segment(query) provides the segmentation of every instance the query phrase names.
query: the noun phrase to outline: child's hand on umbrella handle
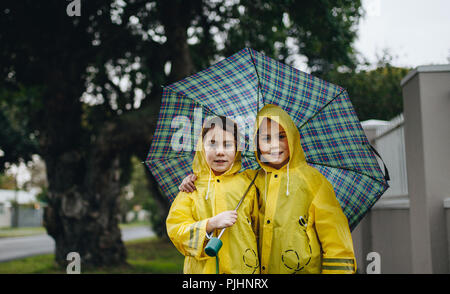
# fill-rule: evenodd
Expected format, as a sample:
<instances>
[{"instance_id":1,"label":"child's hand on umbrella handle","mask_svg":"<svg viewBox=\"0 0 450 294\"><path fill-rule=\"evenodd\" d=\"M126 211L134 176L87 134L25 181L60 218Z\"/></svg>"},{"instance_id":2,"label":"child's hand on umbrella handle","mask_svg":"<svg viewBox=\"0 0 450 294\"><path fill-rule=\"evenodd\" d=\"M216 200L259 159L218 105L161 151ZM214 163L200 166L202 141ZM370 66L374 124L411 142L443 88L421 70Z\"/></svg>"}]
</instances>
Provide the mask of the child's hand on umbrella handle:
<instances>
[{"instance_id":1,"label":"child's hand on umbrella handle","mask_svg":"<svg viewBox=\"0 0 450 294\"><path fill-rule=\"evenodd\" d=\"M196 188L194 182L197 178L195 174L190 174L184 178L182 182L179 186L179 190L183 192L187 192L190 193L197 189Z\"/></svg>"},{"instance_id":2,"label":"child's hand on umbrella handle","mask_svg":"<svg viewBox=\"0 0 450 294\"><path fill-rule=\"evenodd\" d=\"M231 211L226 211L219 214L209 219L208 220L206 227L206 231L209 233L216 229L220 229L228 227L234 225L237 219L237 212L234 210L229 210Z\"/></svg>"}]
</instances>

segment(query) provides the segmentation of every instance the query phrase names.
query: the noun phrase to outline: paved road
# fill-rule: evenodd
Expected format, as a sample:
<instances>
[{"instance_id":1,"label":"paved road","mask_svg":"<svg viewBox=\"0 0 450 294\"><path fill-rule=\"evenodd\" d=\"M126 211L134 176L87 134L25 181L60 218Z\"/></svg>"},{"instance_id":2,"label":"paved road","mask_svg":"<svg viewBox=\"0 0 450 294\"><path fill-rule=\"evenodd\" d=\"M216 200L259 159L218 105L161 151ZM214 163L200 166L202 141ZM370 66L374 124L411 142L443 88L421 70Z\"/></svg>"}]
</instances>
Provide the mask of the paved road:
<instances>
[{"instance_id":1,"label":"paved road","mask_svg":"<svg viewBox=\"0 0 450 294\"><path fill-rule=\"evenodd\" d=\"M53 238L45 234L37 235L24 237L4 238L0 238L0 262L21 258L34 255L53 253L55 245ZM153 236L154 236L154 232L147 226L143 227L139 227L123 229L122 232L122 240L125 241Z\"/></svg>"}]
</instances>

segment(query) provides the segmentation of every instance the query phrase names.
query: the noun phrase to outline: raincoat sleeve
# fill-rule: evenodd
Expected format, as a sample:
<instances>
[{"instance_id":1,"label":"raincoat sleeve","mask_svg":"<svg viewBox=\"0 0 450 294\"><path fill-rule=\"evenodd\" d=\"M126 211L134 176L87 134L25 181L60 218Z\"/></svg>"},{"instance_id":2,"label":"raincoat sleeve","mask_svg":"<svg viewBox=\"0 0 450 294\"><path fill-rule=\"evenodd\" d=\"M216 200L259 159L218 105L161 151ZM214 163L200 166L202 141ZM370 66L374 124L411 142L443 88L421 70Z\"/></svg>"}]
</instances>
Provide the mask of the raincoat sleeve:
<instances>
[{"instance_id":1,"label":"raincoat sleeve","mask_svg":"<svg viewBox=\"0 0 450 294\"><path fill-rule=\"evenodd\" d=\"M192 214L192 207L195 203L188 193L180 192L173 202L166 220L167 234L177 249L185 256L191 256L200 259L207 258L204 252L204 248L206 237L206 229L207 219L201 220L195 220Z\"/></svg>"},{"instance_id":2,"label":"raincoat sleeve","mask_svg":"<svg viewBox=\"0 0 450 294\"><path fill-rule=\"evenodd\" d=\"M310 216L314 221L315 228L323 251L322 260L322 273L327 274L337 273L335 274L356 273L356 260L354 255L353 244L347 218L344 214L338 201L335 196L334 189L327 179L323 178L316 182L316 193L310 208Z\"/></svg>"}]
</instances>

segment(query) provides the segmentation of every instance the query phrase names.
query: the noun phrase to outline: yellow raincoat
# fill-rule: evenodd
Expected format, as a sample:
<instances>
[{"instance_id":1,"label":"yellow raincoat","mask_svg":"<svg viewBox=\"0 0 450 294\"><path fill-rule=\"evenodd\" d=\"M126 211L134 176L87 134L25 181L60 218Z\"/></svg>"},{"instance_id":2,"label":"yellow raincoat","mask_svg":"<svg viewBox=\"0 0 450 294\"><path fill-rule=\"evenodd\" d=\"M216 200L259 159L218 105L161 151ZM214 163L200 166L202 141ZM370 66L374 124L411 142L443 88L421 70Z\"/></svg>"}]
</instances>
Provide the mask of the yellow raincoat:
<instances>
[{"instance_id":1,"label":"yellow raincoat","mask_svg":"<svg viewBox=\"0 0 450 294\"><path fill-rule=\"evenodd\" d=\"M196 184L196 189L193 193L180 192L172 204L166 222L167 232L175 247L185 256L184 269L184 274L216 274L216 258L205 255L204 248L208 241L206 234L207 219L227 210L234 210L252 180L244 173L237 173L241 168L241 153L237 150L234 162L228 171L216 177L207 164L201 137L199 138L198 147L193 163L193 170L197 177ZM219 252L219 273L254 274L260 273L257 236L258 220L258 204L256 188L253 184L238 210L238 217L236 223L232 226L227 228L221 238L223 245ZM216 230L213 236L217 236L220 230Z\"/></svg>"},{"instance_id":2,"label":"yellow raincoat","mask_svg":"<svg viewBox=\"0 0 450 294\"><path fill-rule=\"evenodd\" d=\"M265 116L282 125L286 132L290 151L290 158L288 164L277 170L260 161L256 152L257 160L266 173L260 172L255 182L260 192L259 243L261 262L261 273L272 273L276 274L291 273L354 273L356 269L356 261L354 255L352 239L347 220L337 200L332 186L326 178L316 169L308 165L305 160L305 156L300 143L300 133L288 114L278 106L268 104L258 112L257 123L258 129ZM252 173L246 173L251 177Z\"/></svg>"}]
</instances>

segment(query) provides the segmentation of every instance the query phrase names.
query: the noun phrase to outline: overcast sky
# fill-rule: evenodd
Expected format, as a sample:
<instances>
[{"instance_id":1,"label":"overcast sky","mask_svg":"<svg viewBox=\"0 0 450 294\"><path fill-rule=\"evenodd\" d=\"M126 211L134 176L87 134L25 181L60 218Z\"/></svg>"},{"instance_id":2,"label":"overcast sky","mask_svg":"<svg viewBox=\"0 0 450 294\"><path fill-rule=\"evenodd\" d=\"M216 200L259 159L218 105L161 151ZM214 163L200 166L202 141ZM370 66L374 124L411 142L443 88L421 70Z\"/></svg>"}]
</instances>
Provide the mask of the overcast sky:
<instances>
[{"instance_id":1,"label":"overcast sky","mask_svg":"<svg viewBox=\"0 0 450 294\"><path fill-rule=\"evenodd\" d=\"M450 0L363 0L363 5L367 13L360 21L358 32L358 39L355 43L355 48L372 62L376 62L376 56L381 54L385 48L394 56L393 65L400 66L416 67L420 65L437 64L450 64Z\"/></svg>"}]
</instances>

